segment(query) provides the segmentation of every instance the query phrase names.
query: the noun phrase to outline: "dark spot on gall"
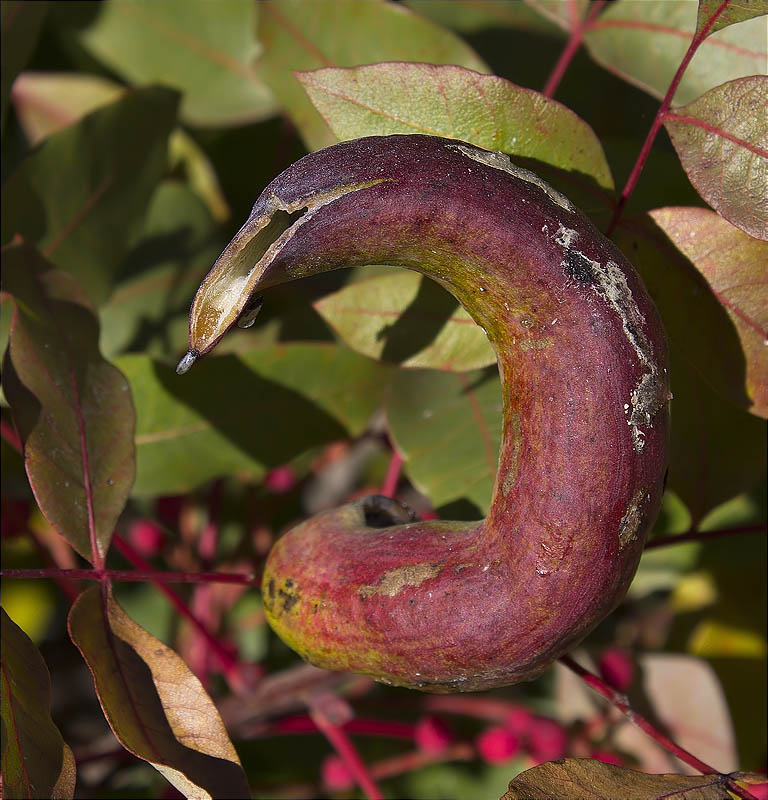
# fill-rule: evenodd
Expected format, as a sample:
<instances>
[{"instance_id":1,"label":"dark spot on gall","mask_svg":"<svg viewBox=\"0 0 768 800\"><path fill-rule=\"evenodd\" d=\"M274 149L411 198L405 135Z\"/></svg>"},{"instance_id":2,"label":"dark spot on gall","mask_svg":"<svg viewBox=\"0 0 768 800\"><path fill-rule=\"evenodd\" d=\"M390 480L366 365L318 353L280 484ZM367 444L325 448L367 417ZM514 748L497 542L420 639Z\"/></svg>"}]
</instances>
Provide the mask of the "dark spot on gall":
<instances>
[{"instance_id":1,"label":"dark spot on gall","mask_svg":"<svg viewBox=\"0 0 768 800\"><path fill-rule=\"evenodd\" d=\"M268 591L270 598L274 600L275 596L275 583L274 579L270 579L268 587Z\"/></svg>"},{"instance_id":2,"label":"dark spot on gall","mask_svg":"<svg viewBox=\"0 0 768 800\"><path fill-rule=\"evenodd\" d=\"M591 285L596 283L597 279L592 264L588 258L579 252L568 249L566 250L564 266L565 271L569 276L582 283Z\"/></svg>"}]
</instances>

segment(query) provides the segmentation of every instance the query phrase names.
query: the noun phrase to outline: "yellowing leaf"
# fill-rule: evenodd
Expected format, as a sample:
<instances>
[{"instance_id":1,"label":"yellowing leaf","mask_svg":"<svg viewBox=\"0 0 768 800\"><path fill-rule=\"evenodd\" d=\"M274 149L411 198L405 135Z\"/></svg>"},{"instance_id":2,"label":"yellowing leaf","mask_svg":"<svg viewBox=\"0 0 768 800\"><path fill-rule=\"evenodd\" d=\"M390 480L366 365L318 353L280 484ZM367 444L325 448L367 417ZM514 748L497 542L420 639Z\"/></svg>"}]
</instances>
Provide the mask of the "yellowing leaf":
<instances>
[{"instance_id":1,"label":"yellowing leaf","mask_svg":"<svg viewBox=\"0 0 768 800\"><path fill-rule=\"evenodd\" d=\"M690 180L705 200L726 219L751 235L761 239L768 239L768 117L765 110L768 105L768 76L750 76L720 85L688 105L674 109L665 116L664 123Z\"/></svg>"},{"instance_id":2,"label":"yellowing leaf","mask_svg":"<svg viewBox=\"0 0 768 800\"><path fill-rule=\"evenodd\" d=\"M747 628L740 628L734 625L727 625L712 619L707 619L698 624L691 635L688 644L689 651L696 655L707 658L723 657L728 658L751 658L764 659L768 653L765 636Z\"/></svg>"},{"instance_id":3,"label":"yellowing leaf","mask_svg":"<svg viewBox=\"0 0 768 800\"><path fill-rule=\"evenodd\" d=\"M70 636L83 655L92 673L97 693L106 717L116 737L126 749L152 764L187 798L242 798L250 796L245 774L215 706L197 679L177 654L130 619L118 605L107 588L96 586L84 591L73 604L69 617Z\"/></svg>"}]
</instances>

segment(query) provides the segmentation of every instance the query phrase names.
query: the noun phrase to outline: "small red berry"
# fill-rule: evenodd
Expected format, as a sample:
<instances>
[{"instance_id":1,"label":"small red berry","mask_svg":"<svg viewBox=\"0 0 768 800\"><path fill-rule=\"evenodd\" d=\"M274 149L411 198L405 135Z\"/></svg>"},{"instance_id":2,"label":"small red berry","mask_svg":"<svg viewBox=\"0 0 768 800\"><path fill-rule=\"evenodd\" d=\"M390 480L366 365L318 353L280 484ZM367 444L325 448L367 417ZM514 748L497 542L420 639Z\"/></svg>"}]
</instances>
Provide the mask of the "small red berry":
<instances>
[{"instance_id":1,"label":"small red berry","mask_svg":"<svg viewBox=\"0 0 768 800\"><path fill-rule=\"evenodd\" d=\"M431 754L442 754L454 740L453 732L442 718L434 716L428 716L420 719L415 728L414 735L415 744L421 751Z\"/></svg>"},{"instance_id":2,"label":"small red berry","mask_svg":"<svg viewBox=\"0 0 768 800\"><path fill-rule=\"evenodd\" d=\"M528 734L528 746L530 754L535 760L541 762L559 759L566 755L568 740L568 735L562 725L553 719L542 717L534 717L531 722Z\"/></svg>"},{"instance_id":3,"label":"small red berry","mask_svg":"<svg viewBox=\"0 0 768 800\"><path fill-rule=\"evenodd\" d=\"M293 468L289 465L282 465L270 471L264 478L264 487L269 491L275 494L283 494L292 490L295 486L297 482L297 478Z\"/></svg>"},{"instance_id":4,"label":"small red berry","mask_svg":"<svg viewBox=\"0 0 768 800\"><path fill-rule=\"evenodd\" d=\"M342 759L336 755L329 755L324 760L321 767L323 784L331 791L348 791L354 784L354 780L348 768Z\"/></svg>"},{"instance_id":5,"label":"small red berry","mask_svg":"<svg viewBox=\"0 0 768 800\"><path fill-rule=\"evenodd\" d=\"M602 677L610 686L618 691L624 691L632 684L635 669L633 661L627 652L619 648L608 648L602 652L599 661L599 670Z\"/></svg>"},{"instance_id":6,"label":"small red berry","mask_svg":"<svg viewBox=\"0 0 768 800\"><path fill-rule=\"evenodd\" d=\"M504 724L506 728L520 737L522 737L527 733L533 719L533 715L531 711L523 705L518 706L513 706L508 713Z\"/></svg>"},{"instance_id":7,"label":"small red berry","mask_svg":"<svg viewBox=\"0 0 768 800\"><path fill-rule=\"evenodd\" d=\"M499 764L507 762L520 751L520 741L518 736L504 726L494 726L487 729L477 738L476 743L477 752L484 761L490 764Z\"/></svg>"},{"instance_id":8,"label":"small red berry","mask_svg":"<svg viewBox=\"0 0 768 800\"><path fill-rule=\"evenodd\" d=\"M165 535L161 527L156 523L148 519L141 519L132 524L129 531L129 538L131 543L134 547L142 556L149 557L156 555L162 547L165 541Z\"/></svg>"}]
</instances>

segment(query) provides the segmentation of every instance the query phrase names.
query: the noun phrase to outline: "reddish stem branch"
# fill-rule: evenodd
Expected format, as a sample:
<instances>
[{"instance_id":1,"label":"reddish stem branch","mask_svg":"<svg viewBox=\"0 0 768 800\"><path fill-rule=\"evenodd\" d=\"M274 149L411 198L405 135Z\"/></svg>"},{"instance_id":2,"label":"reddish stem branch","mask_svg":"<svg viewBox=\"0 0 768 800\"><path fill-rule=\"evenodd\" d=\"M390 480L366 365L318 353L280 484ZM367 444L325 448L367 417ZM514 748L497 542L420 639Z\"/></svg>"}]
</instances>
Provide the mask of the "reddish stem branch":
<instances>
[{"instance_id":1,"label":"reddish stem branch","mask_svg":"<svg viewBox=\"0 0 768 800\"><path fill-rule=\"evenodd\" d=\"M591 5L590 11L584 19L573 27L570 33L569 38L541 93L548 98L552 98L573 58L581 45L584 35L605 4L606 0L594 0Z\"/></svg>"},{"instance_id":2,"label":"reddish stem branch","mask_svg":"<svg viewBox=\"0 0 768 800\"><path fill-rule=\"evenodd\" d=\"M749 525L727 529L723 529L711 531L690 531L682 534L660 538L646 543L645 550L693 541L701 541L733 535L766 532L766 525Z\"/></svg>"},{"instance_id":3,"label":"reddish stem branch","mask_svg":"<svg viewBox=\"0 0 768 800\"><path fill-rule=\"evenodd\" d=\"M731 0L723 0L716 10L699 32L693 38L668 88L664 98L659 108L636 161L614 210L612 218L606 231L606 236L611 236L635 187L650 153L651 148L668 112L679 84L687 67L700 45L706 37L714 23L727 7Z\"/></svg>"},{"instance_id":4,"label":"reddish stem branch","mask_svg":"<svg viewBox=\"0 0 768 800\"><path fill-rule=\"evenodd\" d=\"M317 727L324 735L336 751L362 790L370 800L383 800L383 795L350 739L343 728L333 723L326 715L319 706L310 706L310 716Z\"/></svg>"},{"instance_id":5,"label":"reddish stem branch","mask_svg":"<svg viewBox=\"0 0 768 800\"><path fill-rule=\"evenodd\" d=\"M192 623L204 638L219 661L225 677L229 678L232 674L237 672L239 666L237 661L228 648L221 643L192 612L180 596L168 586L158 581L154 577L150 579L167 598L178 612ZM153 570L151 564L143 559L132 547L116 534L112 539L116 548L133 564L151 574Z\"/></svg>"},{"instance_id":6,"label":"reddish stem branch","mask_svg":"<svg viewBox=\"0 0 768 800\"><path fill-rule=\"evenodd\" d=\"M402 457L397 449L393 446L392 455L388 467L385 479L381 489L381 494L390 498L394 498L399 480L403 463Z\"/></svg>"},{"instance_id":7,"label":"reddish stem branch","mask_svg":"<svg viewBox=\"0 0 768 800\"><path fill-rule=\"evenodd\" d=\"M600 694L623 713L630 721L639 727L655 741L682 761L703 774L720 774L717 770L703 762L675 743L630 707L626 696L615 691L597 676L577 664L571 657L566 655L558 660L577 675L591 688Z\"/></svg>"},{"instance_id":8,"label":"reddish stem branch","mask_svg":"<svg viewBox=\"0 0 768 800\"><path fill-rule=\"evenodd\" d=\"M246 574L211 572L192 573L146 570L116 570L108 569L101 571L91 569L42 568L16 569L0 569L0 578L33 579L61 578L68 579L101 580L105 577L118 582L192 583L229 583L259 586L261 581L255 576Z\"/></svg>"}]
</instances>

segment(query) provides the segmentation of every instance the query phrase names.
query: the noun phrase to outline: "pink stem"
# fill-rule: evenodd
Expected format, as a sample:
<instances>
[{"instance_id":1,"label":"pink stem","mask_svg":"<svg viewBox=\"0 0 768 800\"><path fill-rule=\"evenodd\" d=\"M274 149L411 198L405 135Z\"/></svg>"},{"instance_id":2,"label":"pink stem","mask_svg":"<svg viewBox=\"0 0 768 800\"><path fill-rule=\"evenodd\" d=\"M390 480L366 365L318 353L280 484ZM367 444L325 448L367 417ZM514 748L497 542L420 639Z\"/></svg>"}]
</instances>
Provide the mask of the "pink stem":
<instances>
[{"instance_id":1,"label":"pink stem","mask_svg":"<svg viewBox=\"0 0 768 800\"><path fill-rule=\"evenodd\" d=\"M385 479L381 489L381 494L388 497L393 498L395 495L401 472L403 461L402 457L397 449L393 445L392 455L388 467Z\"/></svg>"},{"instance_id":2,"label":"pink stem","mask_svg":"<svg viewBox=\"0 0 768 800\"><path fill-rule=\"evenodd\" d=\"M731 0L723 0L716 10L699 32L693 38L670 84L663 100L659 108L629 177L614 210L612 218L606 231L606 235L610 236L613 232L635 187L646 162L655 139L670 107L676 91L686 69L698 48L708 34L713 24L729 4Z\"/></svg>"},{"instance_id":3,"label":"pink stem","mask_svg":"<svg viewBox=\"0 0 768 800\"><path fill-rule=\"evenodd\" d=\"M660 538L649 542L645 545L645 550L692 541L704 541L710 539L723 537L732 535L765 532L767 527L764 525L751 525L733 528L702 532L700 531L690 531L682 534Z\"/></svg>"},{"instance_id":4,"label":"pink stem","mask_svg":"<svg viewBox=\"0 0 768 800\"><path fill-rule=\"evenodd\" d=\"M542 93L545 97L552 98L573 58L581 45L584 35L605 4L606 0L594 0L587 16L572 28L569 38L548 79Z\"/></svg>"},{"instance_id":5,"label":"pink stem","mask_svg":"<svg viewBox=\"0 0 768 800\"><path fill-rule=\"evenodd\" d=\"M334 748L354 778L369 800L383 800L383 794L376 784L372 776L343 728L336 725L325 715L319 706L311 706L310 715L315 724Z\"/></svg>"},{"instance_id":6,"label":"pink stem","mask_svg":"<svg viewBox=\"0 0 768 800\"><path fill-rule=\"evenodd\" d=\"M232 674L237 672L239 666L232 654L205 626L192 612L177 593L164 584L151 577L150 579L169 600L179 613L191 622L204 638L221 664L225 677L229 678ZM113 542L117 550L136 566L152 574L152 565L146 561L125 541L116 534L113 538Z\"/></svg>"},{"instance_id":7,"label":"pink stem","mask_svg":"<svg viewBox=\"0 0 768 800\"><path fill-rule=\"evenodd\" d=\"M655 741L685 763L704 774L719 774L717 770L703 762L675 743L630 707L626 696L615 691L597 676L577 664L571 657L566 655L561 657L559 661L576 674L591 688L600 694L623 713L629 720L639 727Z\"/></svg>"},{"instance_id":8,"label":"pink stem","mask_svg":"<svg viewBox=\"0 0 768 800\"><path fill-rule=\"evenodd\" d=\"M192 573L145 570L117 570L107 569L102 571L91 569L56 568L0 569L0 578L33 579L61 578L68 579L101 580L106 577L119 582L193 583L229 583L259 586L261 581L255 576L246 574L210 572Z\"/></svg>"},{"instance_id":9,"label":"pink stem","mask_svg":"<svg viewBox=\"0 0 768 800\"><path fill-rule=\"evenodd\" d=\"M353 734L412 740L414 736L415 725L389 720L365 719L352 719L341 726L346 733ZM305 714L283 717L273 723L273 732L283 734L318 733L318 727L313 718Z\"/></svg>"}]
</instances>

